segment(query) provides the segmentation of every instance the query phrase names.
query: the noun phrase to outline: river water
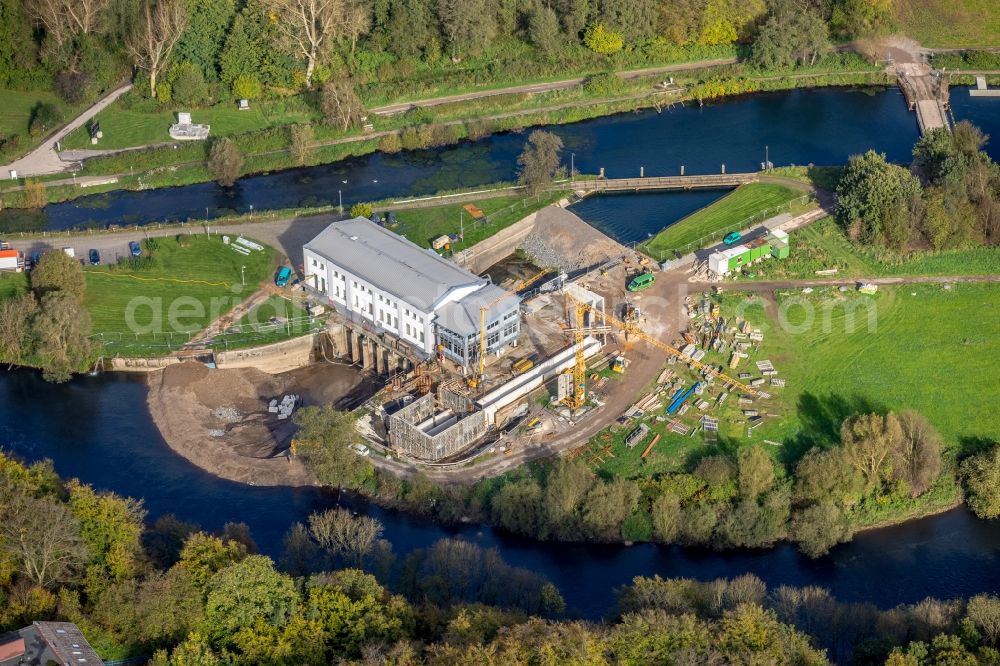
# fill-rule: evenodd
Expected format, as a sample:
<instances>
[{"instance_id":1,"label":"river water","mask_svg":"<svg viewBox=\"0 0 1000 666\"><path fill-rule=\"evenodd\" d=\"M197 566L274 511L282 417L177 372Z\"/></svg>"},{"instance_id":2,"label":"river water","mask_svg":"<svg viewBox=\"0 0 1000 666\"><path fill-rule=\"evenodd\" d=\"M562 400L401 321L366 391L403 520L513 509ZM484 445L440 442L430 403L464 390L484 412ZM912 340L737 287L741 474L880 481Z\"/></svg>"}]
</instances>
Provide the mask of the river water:
<instances>
[{"instance_id":1,"label":"river water","mask_svg":"<svg viewBox=\"0 0 1000 666\"><path fill-rule=\"evenodd\" d=\"M907 161L917 134L915 117L909 113L899 89L834 89L830 88L769 93L722 100L705 106L679 105L661 112L647 110L545 128L563 137L567 158L582 173L597 173L602 167L609 178L639 176L641 166L647 176L679 174L682 164L687 174L719 173L724 163L727 172L757 170L765 158L765 146L774 165L841 164L851 155L873 147L895 161ZM111 191L45 207L43 224L49 229L200 219L247 211L337 204L339 191L346 207L356 202L432 194L437 191L480 186L515 178L516 158L526 139L524 132L503 134L442 148L386 155L377 153L330 164L242 178L231 190L210 183L142 191ZM660 196L654 218L643 230L657 231L692 207L687 194ZM969 97L955 90L955 99ZM674 212L672 202L682 202Z\"/></svg>"},{"instance_id":2,"label":"river water","mask_svg":"<svg viewBox=\"0 0 1000 666\"><path fill-rule=\"evenodd\" d=\"M639 575L684 576L706 579L754 573L770 585L819 585L829 588L841 600L868 600L885 607L930 596L953 597L1000 589L1000 525L978 520L962 509L895 527L861 534L818 561L809 560L785 544L769 550L722 553L682 547L553 544L512 537L480 525L449 529L404 514L359 503L355 507L378 517L385 525L385 534L399 555L430 544L444 536L459 536L486 547L496 547L508 562L545 575L561 589L571 613L597 619L613 604L613 590ZM0 443L8 451L27 460L52 459L59 474L93 484L96 488L143 499L152 519L169 512L214 531L229 521L246 521L263 552L277 556L285 530L315 510L334 504L333 494L316 489L250 487L215 478L180 458L164 443L146 411L146 386L141 378L124 375L84 376L64 385L45 384L34 371L18 370L0 373Z\"/></svg>"},{"instance_id":3,"label":"river water","mask_svg":"<svg viewBox=\"0 0 1000 666\"><path fill-rule=\"evenodd\" d=\"M561 589L572 613L596 619L610 608L614 589L638 575L689 576L704 579L753 572L771 585L822 585L843 600L869 600L884 607L932 596L963 596L1000 589L1000 526L975 519L965 509L891 528L862 534L819 561L810 561L785 544L770 550L724 553L679 547L549 544L514 538L480 525L452 529L362 504L358 507L379 516L397 553L402 554L453 534L499 550L508 562L545 574ZM144 501L152 519L169 512L212 530L229 521L246 521L264 552L275 555L290 524L335 500L322 490L248 487L211 477L176 455L162 441L146 410L144 382L133 377L81 377L66 385L48 385L31 371L0 372L0 446L28 460L53 459L59 474ZM906 161L918 132L898 90L865 91L825 89L758 95L714 104L618 115L551 129L561 135L579 170L593 173L603 166L608 176L635 176L642 165L647 175L676 174L683 163L688 174L746 170L758 168L766 144L775 164L835 164L871 146L896 161ZM335 164L247 178L229 193L211 184L141 192L115 192L46 208L49 228L175 220L227 212L336 202L339 188L346 202L427 193L444 188L475 186L511 177L524 135L509 134L442 149L389 156L376 154ZM585 215L622 239L640 239L718 196L719 192L606 197ZM972 99L959 90L952 91L956 117L972 119L989 133L1000 136L1000 101ZM1000 140L990 148L995 159L1000 151Z\"/></svg>"}]
</instances>

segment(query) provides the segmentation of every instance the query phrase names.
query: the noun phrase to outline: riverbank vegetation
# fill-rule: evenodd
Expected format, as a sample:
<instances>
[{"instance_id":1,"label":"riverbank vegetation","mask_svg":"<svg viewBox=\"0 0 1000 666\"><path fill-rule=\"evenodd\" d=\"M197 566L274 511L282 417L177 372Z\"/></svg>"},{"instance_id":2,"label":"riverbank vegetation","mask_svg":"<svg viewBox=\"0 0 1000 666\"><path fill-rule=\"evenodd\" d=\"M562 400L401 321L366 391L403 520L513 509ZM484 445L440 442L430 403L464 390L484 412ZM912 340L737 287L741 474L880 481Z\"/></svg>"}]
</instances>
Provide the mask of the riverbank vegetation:
<instances>
[{"instance_id":1,"label":"riverbank vegetation","mask_svg":"<svg viewBox=\"0 0 1000 666\"><path fill-rule=\"evenodd\" d=\"M143 503L58 478L49 462L27 466L0 456L0 633L43 619L75 622L103 659L143 658L158 666L270 664L535 664L744 663L991 664L998 659L1000 600L991 594L946 601L930 599L882 610L867 602L841 603L821 588L769 587L753 575L707 581L637 577L617 591L617 604L600 624L561 616L567 611L558 589L535 573L507 565L498 554L461 539L445 539L397 558L378 520L339 508L320 510L289 529L277 560L261 554L246 524L229 523L215 535L166 515L149 524Z\"/></svg>"},{"instance_id":2,"label":"riverbank vegetation","mask_svg":"<svg viewBox=\"0 0 1000 666\"><path fill-rule=\"evenodd\" d=\"M1000 41L1000 18L989 0L902 0L895 4L895 21L899 30L918 41L925 47L947 47L984 48L995 47Z\"/></svg>"},{"instance_id":3,"label":"riverbank vegetation","mask_svg":"<svg viewBox=\"0 0 1000 666\"><path fill-rule=\"evenodd\" d=\"M809 194L783 185L768 183L749 183L742 186L705 207L674 223L640 246L643 251L660 260L672 257L674 253L684 254L688 251L703 247L713 240L721 239L728 232L745 230L753 224L783 212L797 213L806 210L811 204Z\"/></svg>"}]
</instances>

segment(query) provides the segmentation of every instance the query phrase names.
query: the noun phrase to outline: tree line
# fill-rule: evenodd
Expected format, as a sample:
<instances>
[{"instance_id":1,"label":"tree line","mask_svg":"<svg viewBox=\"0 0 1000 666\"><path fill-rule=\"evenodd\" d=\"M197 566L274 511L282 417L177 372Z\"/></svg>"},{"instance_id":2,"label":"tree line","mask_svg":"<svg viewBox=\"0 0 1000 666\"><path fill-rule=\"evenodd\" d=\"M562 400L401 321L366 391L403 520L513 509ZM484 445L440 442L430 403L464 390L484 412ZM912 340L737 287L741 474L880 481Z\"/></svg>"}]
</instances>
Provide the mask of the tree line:
<instances>
[{"instance_id":1,"label":"tree line","mask_svg":"<svg viewBox=\"0 0 1000 666\"><path fill-rule=\"evenodd\" d=\"M386 505L401 508L448 523L485 519L512 533L545 540L616 542L637 541L730 548L767 547L784 540L795 542L803 553L817 558L851 537L856 529L877 522L904 519L927 509L948 507L960 498L959 481L964 482L969 506L983 518L1000 517L1000 449L995 442L959 461L945 453L940 436L926 418L913 411L856 414L843 422L837 442L811 448L785 466L759 445L721 444L717 452L689 461L686 470L645 478L602 477L580 462L562 458L534 464L472 486L437 485L421 474L405 480L376 468L345 445L359 440L352 414L328 408L309 407L294 416L301 429L297 437L297 452L322 484L358 491Z\"/></svg>"},{"instance_id":2,"label":"tree line","mask_svg":"<svg viewBox=\"0 0 1000 666\"><path fill-rule=\"evenodd\" d=\"M990 138L968 121L959 121L952 130L936 129L925 134L913 147L913 162L910 168L889 163L884 155L871 151L851 158L838 187L837 220L851 238L873 246L898 251L963 248L1000 243L1000 168L982 149Z\"/></svg>"},{"instance_id":3,"label":"tree line","mask_svg":"<svg viewBox=\"0 0 1000 666\"><path fill-rule=\"evenodd\" d=\"M990 593L948 602L931 599L882 611L867 602L840 603L822 588L781 586L770 590L753 575L707 581L638 577L617 592L617 604L601 624L560 618L566 609L558 590L534 573L511 567L496 554L463 540L444 539L397 562L377 520L338 507L320 511L288 530L279 560L260 554L247 526L231 522L214 535L167 515L148 526L143 503L58 478L49 462L26 466L0 455L0 633L44 618L75 622L102 656L108 659L144 655L156 666L351 664L642 664L651 663L888 664L895 666L996 663L1000 656L1000 599Z\"/></svg>"}]
</instances>

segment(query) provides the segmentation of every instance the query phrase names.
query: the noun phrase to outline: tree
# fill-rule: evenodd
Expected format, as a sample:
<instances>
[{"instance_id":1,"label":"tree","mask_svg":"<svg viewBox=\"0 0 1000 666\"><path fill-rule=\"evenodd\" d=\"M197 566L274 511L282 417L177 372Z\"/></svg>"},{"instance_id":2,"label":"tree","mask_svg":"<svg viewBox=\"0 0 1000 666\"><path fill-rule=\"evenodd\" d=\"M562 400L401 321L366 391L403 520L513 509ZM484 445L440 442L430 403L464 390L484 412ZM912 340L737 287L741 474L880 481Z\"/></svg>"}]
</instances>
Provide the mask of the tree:
<instances>
[{"instance_id":1,"label":"tree","mask_svg":"<svg viewBox=\"0 0 1000 666\"><path fill-rule=\"evenodd\" d=\"M262 93L262 85L259 79L255 76L251 74L240 74L233 82L232 86L233 94L239 99L244 99L251 100L259 98Z\"/></svg>"},{"instance_id":2,"label":"tree","mask_svg":"<svg viewBox=\"0 0 1000 666\"><path fill-rule=\"evenodd\" d=\"M545 487L544 507L547 513L548 529L554 533L570 536L577 524L577 511L583 499L594 483L594 476L586 467L560 457L553 466L546 480Z\"/></svg>"},{"instance_id":3,"label":"tree","mask_svg":"<svg viewBox=\"0 0 1000 666\"><path fill-rule=\"evenodd\" d=\"M363 202L360 202L353 205L350 209L350 217L358 217L371 218L374 212L372 204Z\"/></svg>"},{"instance_id":4,"label":"tree","mask_svg":"<svg viewBox=\"0 0 1000 666\"><path fill-rule=\"evenodd\" d=\"M588 48L597 53L607 55L620 51L624 45L624 41L621 34L609 30L601 23L595 23L588 26L584 34L584 43Z\"/></svg>"},{"instance_id":5,"label":"tree","mask_svg":"<svg viewBox=\"0 0 1000 666\"><path fill-rule=\"evenodd\" d=\"M542 489L536 480L531 477L512 481L504 485L491 500L491 512L494 520L502 527L511 532L537 537L541 534L545 520L545 507L542 500Z\"/></svg>"},{"instance_id":6,"label":"tree","mask_svg":"<svg viewBox=\"0 0 1000 666\"><path fill-rule=\"evenodd\" d=\"M800 550L810 557L818 557L828 553L831 548L838 543L849 540L851 536L851 530L847 520L842 511L836 506L830 503L820 503L808 507L797 514L792 525L792 536L799 545Z\"/></svg>"},{"instance_id":7,"label":"tree","mask_svg":"<svg viewBox=\"0 0 1000 666\"><path fill-rule=\"evenodd\" d=\"M317 561L318 551L318 546L311 536L308 529L301 523L295 523L285 536L283 540L283 549L281 558L279 563L283 571L293 576L298 577L308 576L313 571Z\"/></svg>"},{"instance_id":8,"label":"tree","mask_svg":"<svg viewBox=\"0 0 1000 666\"><path fill-rule=\"evenodd\" d=\"M554 10L545 5L537 4L530 14L528 24L528 35L531 42L542 54L551 54L558 49L563 39L560 29L559 20Z\"/></svg>"},{"instance_id":9,"label":"tree","mask_svg":"<svg viewBox=\"0 0 1000 666\"><path fill-rule=\"evenodd\" d=\"M271 560L265 556L253 555L232 564L216 573L208 583L205 607L205 625L211 636L223 643L231 642L233 634L241 629L253 627L258 622L271 627L280 628L285 625L299 600L294 581L289 577L276 571Z\"/></svg>"},{"instance_id":10,"label":"tree","mask_svg":"<svg viewBox=\"0 0 1000 666\"><path fill-rule=\"evenodd\" d=\"M53 382L64 382L69 380L73 372L80 371L91 358L94 348L94 343L89 337L91 324L90 317L85 307L70 293L60 290L46 293L41 297L40 312L34 317L32 329L36 344L37 355L41 363L44 379Z\"/></svg>"},{"instance_id":11,"label":"tree","mask_svg":"<svg viewBox=\"0 0 1000 666\"><path fill-rule=\"evenodd\" d=\"M324 53L329 42L343 26L342 21L346 11L345 0L267 0L266 5L268 9L275 17L275 25L284 39L285 45L293 52L306 60L305 81L306 87L311 88L316 67Z\"/></svg>"},{"instance_id":12,"label":"tree","mask_svg":"<svg viewBox=\"0 0 1000 666\"><path fill-rule=\"evenodd\" d=\"M628 479L618 477L608 482L597 483L587 494L583 502L582 511L583 522L594 536L600 539L611 540L620 538L622 522L636 509L640 495L639 489L635 482Z\"/></svg>"},{"instance_id":13,"label":"tree","mask_svg":"<svg viewBox=\"0 0 1000 666\"><path fill-rule=\"evenodd\" d=\"M59 291L69 295L82 302L86 284L82 268L79 261L62 252L53 251L43 254L31 274L31 286L36 295L40 298L49 292Z\"/></svg>"},{"instance_id":14,"label":"tree","mask_svg":"<svg viewBox=\"0 0 1000 666\"><path fill-rule=\"evenodd\" d=\"M298 410L293 417L300 430L296 437L297 451L321 483L332 486L354 488L358 487L373 474L371 464L353 451L351 445L360 441L360 436L354 427L355 418L351 413L338 411L329 407L308 407Z\"/></svg>"},{"instance_id":15,"label":"tree","mask_svg":"<svg viewBox=\"0 0 1000 666\"><path fill-rule=\"evenodd\" d=\"M765 451L760 446L747 446L739 449L737 458L738 464L738 477L740 492L743 497L749 499L755 499L762 493L771 488L775 479L773 463Z\"/></svg>"},{"instance_id":16,"label":"tree","mask_svg":"<svg viewBox=\"0 0 1000 666\"><path fill-rule=\"evenodd\" d=\"M920 191L920 185L915 176L904 168L887 162L884 154L879 154L869 150L865 154L852 156L838 187L837 220L852 236L873 243L880 243L893 247L901 247L908 238L894 236L890 224L894 217L908 218L910 210Z\"/></svg>"},{"instance_id":17,"label":"tree","mask_svg":"<svg viewBox=\"0 0 1000 666\"><path fill-rule=\"evenodd\" d=\"M668 491L663 491L652 503L651 516L655 535L660 542L671 543L675 541L680 533L681 521L681 507L679 499L672 493Z\"/></svg>"},{"instance_id":18,"label":"tree","mask_svg":"<svg viewBox=\"0 0 1000 666\"><path fill-rule=\"evenodd\" d=\"M995 444L989 449L981 453L971 456L963 461L960 467L961 475L964 480L967 492L967 504L979 518L989 519L1000 517L1000 445Z\"/></svg>"},{"instance_id":19,"label":"tree","mask_svg":"<svg viewBox=\"0 0 1000 666\"><path fill-rule=\"evenodd\" d=\"M172 68L169 74L169 80L172 99L184 105L198 105L203 103L209 95L208 87L202 70L193 63L182 62Z\"/></svg>"},{"instance_id":20,"label":"tree","mask_svg":"<svg viewBox=\"0 0 1000 666\"><path fill-rule=\"evenodd\" d=\"M919 496L928 490L940 474L942 466L941 447L941 437L924 416L911 410L904 410L896 417L901 431L901 436L894 451L892 469L895 478L905 480L913 497Z\"/></svg>"},{"instance_id":21,"label":"tree","mask_svg":"<svg viewBox=\"0 0 1000 666\"><path fill-rule=\"evenodd\" d=\"M751 55L751 61L761 69L772 69L792 66L796 61L803 65L814 64L818 56L830 48L827 24L821 15L812 5L791 1L777 2L765 23L761 26L753 43Z\"/></svg>"},{"instance_id":22,"label":"tree","mask_svg":"<svg viewBox=\"0 0 1000 666\"><path fill-rule=\"evenodd\" d=\"M487 0L439 0L436 4L437 13L446 43L454 60L468 53L475 54L492 41L497 32L496 15L490 11Z\"/></svg>"},{"instance_id":23,"label":"tree","mask_svg":"<svg viewBox=\"0 0 1000 666\"><path fill-rule=\"evenodd\" d=\"M360 125L364 114L364 108L351 83L348 79L337 78L327 82L323 87L321 98L321 108L326 124L336 127L343 131Z\"/></svg>"},{"instance_id":24,"label":"tree","mask_svg":"<svg viewBox=\"0 0 1000 666\"><path fill-rule=\"evenodd\" d=\"M188 19L186 27L177 43L175 51L178 60L194 64L205 77L215 80L218 74L217 64L227 37L227 32L232 26L236 12L236 0L185 0Z\"/></svg>"},{"instance_id":25,"label":"tree","mask_svg":"<svg viewBox=\"0 0 1000 666\"><path fill-rule=\"evenodd\" d=\"M804 455L796 465L794 476L796 480L795 493L798 499L816 503L826 502L849 507L858 501L864 488L864 480L859 472L846 461L842 449L824 450L813 448Z\"/></svg>"},{"instance_id":26,"label":"tree","mask_svg":"<svg viewBox=\"0 0 1000 666\"><path fill-rule=\"evenodd\" d=\"M383 525L377 520L368 516L356 516L346 509L339 508L309 515L309 532L319 545L332 556L343 558L353 566L362 567L365 558L372 550L383 531Z\"/></svg>"},{"instance_id":27,"label":"tree","mask_svg":"<svg viewBox=\"0 0 1000 666\"><path fill-rule=\"evenodd\" d=\"M79 523L64 504L51 497L34 497L22 490L0 483L0 551L12 558L24 576L39 586L48 587L75 578L87 558L87 551L81 540Z\"/></svg>"},{"instance_id":28,"label":"tree","mask_svg":"<svg viewBox=\"0 0 1000 666\"><path fill-rule=\"evenodd\" d=\"M126 42L125 47L137 66L148 72L150 95L155 98L157 94L157 78L164 69L187 23L187 13L183 0L145 0L140 21Z\"/></svg>"},{"instance_id":29,"label":"tree","mask_svg":"<svg viewBox=\"0 0 1000 666\"><path fill-rule=\"evenodd\" d=\"M30 323L38 307L36 299L32 294L28 293L15 297L0 300L0 359L17 364L30 353L31 343L29 335L31 331Z\"/></svg>"},{"instance_id":30,"label":"tree","mask_svg":"<svg viewBox=\"0 0 1000 666\"><path fill-rule=\"evenodd\" d=\"M80 522L81 537L91 553L91 561L102 575L110 576L112 580L121 581L136 575L142 550L140 541L146 513L141 502L130 498L123 498L111 493L98 494L90 487L73 480L68 483L70 509Z\"/></svg>"},{"instance_id":31,"label":"tree","mask_svg":"<svg viewBox=\"0 0 1000 666\"><path fill-rule=\"evenodd\" d=\"M623 40L631 43L651 38L656 34L658 5L657 0L600 0L596 3L598 11L598 20L610 30L622 36Z\"/></svg>"},{"instance_id":32,"label":"tree","mask_svg":"<svg viewBox=\"0 0 1000 666\"><path fill-rule=\"evenodd\" d=\"M204 590L213 576L218 572L230 565L243 559L247 556L246 549L243 544L233 541L224 541L220 538L208 535L202 532L196 532L187 538L181 551L178 566L186 570L189 574L194 585L200 589Z\"/></svg>"},{"instance_id":33,"label":"tree","mask_svg":"<svg viewBox=\"0 0 1000 666\"><path fill-rule=\"evenodd\" d=\"M968 601L966 608L966 616L975 626L983 638L989 645L996 646L1000 640L1000 598L990 594L981 594L971 597Z\"/></svg>"},{"instance_id":34,"label":"tree","mask_svg":"<svg viewBox=\"0 0 1000 666\"><path fill-rule=\"evenodd\" d=\"M310 159L313 153L312 144L314 137L314 131L312 126L308 124L294 124L289 127L290 137L290 153L298 166L304 166Z\"/></svg>"},{"instance_id":35,"label":"tree","mask_svg":"<svg viewBox=\"0 0 1000 666\"><path fill-rule=\"evenodd\" d=\"M25 5L30 16L44 27L46 36L53 41L59 49L70 45L77 35L91 33L97 30L101 16L109 4L108 0L26 0Z\"/></svg>"},{"instance_id":36,"label":"tree","mask_svg":"<svg viewBox=\"0 0 1000 666\"><path fill-rule=\"evenodd\" d=\"M208 162L208 168L216 182L225 187L232 187L240 177L243 167L243 156L235 142L227 136L213 141Z\"/></svg>"},{"instance_id":37,"label":"tree","mask_svg":"<svg viewBox=\"0 0 1000 666\"><path fill-rule=\"evenodd\" d=\"M519 166L519 181L529 193L536 194L550 185L560 164L560 155L563 145L561 138L554 134L540 130L536 130L531 133L525 146L517 161Z\"/></svg>"},{"instance_id":38,"label":"tree","mask_svg":"<svg viewBox=\"0 0 1000 666\"><path fill-rule=\"evenodd\" d=\"M884 470L892 453L903 436L899 423L894 414L890 414L884 417L877 414L860 414L849 419L842 425L841 444L845 461L860 472L865 477L867 490L871 491L877 488L882 479Z\"/></svg>"},{"instance_id":39,"label":"tree","mask_svg":"<svg viewBox=\"0 0 1000 666\"><path fill-rule=\"evenodd\" d=\"M350 54L354 54L356 49L358 38L368 33L371 28L371 10L366 3L359 0L348 0L342 20L342 31L344 35L350 42Z\"/></svg>"}]
</instances>

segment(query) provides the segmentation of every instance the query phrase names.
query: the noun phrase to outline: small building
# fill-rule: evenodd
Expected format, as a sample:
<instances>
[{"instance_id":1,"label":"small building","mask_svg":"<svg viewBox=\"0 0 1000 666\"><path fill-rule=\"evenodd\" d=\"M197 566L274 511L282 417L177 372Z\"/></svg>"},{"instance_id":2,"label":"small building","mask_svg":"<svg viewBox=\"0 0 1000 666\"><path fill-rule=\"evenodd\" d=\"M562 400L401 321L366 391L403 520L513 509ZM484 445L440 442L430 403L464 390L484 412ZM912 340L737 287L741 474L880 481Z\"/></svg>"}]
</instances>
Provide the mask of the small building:
<instances>
[{"instance_id":1,"label":"small building","mask_svg":"<svg viewBox=\"0 0 1000 666\"><path fill-rule=\"evenodd\" d=\"M72 666L103 666L104 662L97 654L75 624L66 622L36 622L29 626L14 632L0 634L0 666L46 666L53 664Z\"/></svg>"},{"instance_id":2,"label":"small building","mask_svg":"<svg viewBox=\"0 0 1000 666\"><path fill-rule=\"evenodd\" d=\"M731 247L712 253L708 259L708 266L710 271L718 275L722 275L739 270L764 258L771 257L782 259L789 257L789 238L786 232L776 228L764 236L758 237L736 246Z\"/></svg>"},{"instance_id":3,"label":"small building","mask_svg":"<svg viewBox=\"0 0 1000 666\"><path fill-rule=\"evenodd\" d=\"M464 367L470 367L479 361L480 333L485 317L487 353L500 353L507 345L515 344L520 332L520 300L517 296L462 268L429 249L423 248L362 216L333 223L303 247L305 284L347 318L374 328L378 334L393 335L423 358L430 358L437 352Z\"/></svg>"}]
</instances>

